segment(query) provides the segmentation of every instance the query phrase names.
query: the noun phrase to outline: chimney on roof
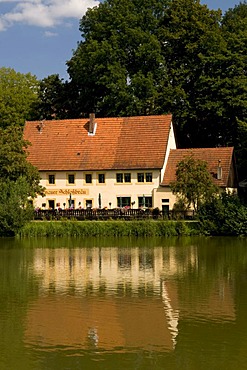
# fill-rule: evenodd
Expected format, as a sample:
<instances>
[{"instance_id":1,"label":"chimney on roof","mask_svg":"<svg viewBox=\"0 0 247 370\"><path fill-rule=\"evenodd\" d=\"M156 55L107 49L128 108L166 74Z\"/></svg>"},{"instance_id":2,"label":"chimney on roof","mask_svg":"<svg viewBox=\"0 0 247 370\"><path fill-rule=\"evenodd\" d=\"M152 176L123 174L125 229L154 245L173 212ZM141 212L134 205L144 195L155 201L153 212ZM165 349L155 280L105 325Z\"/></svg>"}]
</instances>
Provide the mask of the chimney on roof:
<instances>
[{"instance_id":1,"label":"chimney on roof","mask_svg":"<svg viewBox=\"0 0 247 370\"><path fill-rule=\"evenodd\" d=\"M42 120L42 122L41 120L37 126L38 131L41 133L44 126L44 121L46 120Z\"/></svg>"},{"instance_id":2,"label":"chimney on roof","mask_svg":"<svg viewBox=\"0 0 247 370\"><path fill-rule=\"evenodd\" d=\"M90 113L89 118L89 134L94 134L95 124L95 113Z\"/></svg>"},{"instance_id":3,"label":"chimney on roof","mask_svg":"<svg viewBox=\"0 0 247 370\"><path fill-rule=\"evenodd\" d=\"M222 179L222 171L221 160L218 160L217 175L217 179L220 180Z\"/></svg>"}]
</instances>

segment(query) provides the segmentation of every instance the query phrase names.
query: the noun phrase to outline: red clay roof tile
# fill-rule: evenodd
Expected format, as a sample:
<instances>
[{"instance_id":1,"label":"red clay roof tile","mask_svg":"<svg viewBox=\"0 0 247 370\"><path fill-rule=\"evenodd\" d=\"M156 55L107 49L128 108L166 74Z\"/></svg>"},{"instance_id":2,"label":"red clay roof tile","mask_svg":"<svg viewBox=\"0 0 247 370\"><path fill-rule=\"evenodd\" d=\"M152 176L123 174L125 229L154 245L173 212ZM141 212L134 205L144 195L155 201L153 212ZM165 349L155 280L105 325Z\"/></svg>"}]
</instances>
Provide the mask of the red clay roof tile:
<instances>
[{"instance_id":1,"label":"red clay roof tile","mask_svg":"<svg viewBox=\"0 0 247 370\"><path fill-rule=\"evenodd\" d=\"M98 170L117 169L162 168L167 147L168 140L172 117L171 115L161 115L159 116L142 116L123 118L95 118L97 126L95 135L88 135L89 119L52 120L48 121L30 121L26 122L24 130L24 138L33 144L28 148L30 162L40 170L51 171L58 170Z\"/></svg>"},{"instance_id":2,"label":"red clay roof tile","mask_svg":"<svg viewBox=\"0 0 247 370\"><path fill-rule=\"evenodd\" d=\"M233 147L222 147L220 148L204 148L182 149L170 150L169 156L164 176L161 185L165 186L169 186L170 183L176 180L176 170L178 163L182 160L187 156L192 156L193 158L203 160L207 162L209 172L213 175L213 179L215 183L219 186L224 187L228 187L228 180L231 168L232 161L233 155ZM222 179L216 179L217 170L219 159L222 169Z\"/></svg>"}]
</instances>

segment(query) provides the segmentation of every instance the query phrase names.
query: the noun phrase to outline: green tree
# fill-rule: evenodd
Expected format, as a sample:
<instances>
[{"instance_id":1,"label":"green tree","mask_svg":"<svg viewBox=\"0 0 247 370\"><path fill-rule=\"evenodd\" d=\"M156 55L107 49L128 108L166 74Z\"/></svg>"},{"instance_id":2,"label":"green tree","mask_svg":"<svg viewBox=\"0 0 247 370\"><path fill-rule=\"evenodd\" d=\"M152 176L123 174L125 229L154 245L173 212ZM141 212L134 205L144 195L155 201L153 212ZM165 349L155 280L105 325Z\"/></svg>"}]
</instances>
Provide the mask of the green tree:
<instances>
[{"instance_id":1,"label":"green tree","mask_svg":"<svg viewBox=\"0 0 247 370\"><path fill-rule=\"evenodd\" d=\"M234 145L235 147L240 179L244 179L247 175L246 171L247 165L247 74L246 70L247 60L247 4L245 0L233 8L228 10L225 14L222 21L222 31L227 44L229 64L225 70L228 78L228 86L227 95L225 98L227 105L227 109L224 114L232 123L232 132L227 134L231 141L230 145Z\"/></svg>"},{"instance_id":2,"label":"green tree","mask_svg":"<svg viewBox=\"0 0 247 370\"><path fill-rule=\"evenodd\" d=\"M57 119L74 118L78 118L81 113L77 112L75 104L76 100L75 90L72 83L67 81L64 82L63 79L60 79L58 74L54 74L47 77L40 81L40 88L38 94L38 100L35 113L35 119Z\"/></svg>"},{"instance_id":3,"label":"green tree","mask_svg":"<svg viewBox=\"0 0 247 370\"><path fill-rule=\"evenodd\" d=\"M198 0L106 0L97 7L89 10L79 23L82 39L68 64L68 70L75 93L75 110L82 115L94 111L101 116L172 113L179 145L183 147L192 147L228 145L240 146L241 137L239 133L239 122L246 122L246 31L246 2L242 3L222 16L221 12L210 10Z\"/></svg>"},{"instance_id":4,"label":"green tree","mask_svg":"<svg viewBox=\"0 0 247 370\"><path fill-rule=\"evenodd\" d=\"M185 209L189 209L191 206L197 211L203 203L207 200L211 199L211 197L219 191L216 185L214 185L212 178L208 170L207 166L207 162L197 159L193 158L193 156L188 156L178 163L176 171L176 180L171 185L172 192L175 194L179 203L184 205Z\"/></svg>"},{"instance_id":5,"label":"green tree","mask_svg":"<svg viewBox=\"0 0 247 370\"><path fill-rule=\"evenodd\" d=\"M240 121L242 122L238 122L238 144L236 147L236 156L238 161L239 177L241 179L246 179L247 177L247 127L247 122Z\"/></svg>"},{"instance_id":6,"label":"green tree","mask_svg":"<svg viewBox=\"0 0 247 370\"><path fill-rule=\"evenodd\" d=\"M6 68L2 67L0 70L0 127L6 127L12 125L18 125L23 126L25 121L32 118L33 111L38 99L39 82L36 77L30 74L22 74L10 68Z\"/></svg>"},{"instance_id":7,"label":"green tree","mask_svg":"<svg viewBox=\"0 0 247 370\"><path fill-rule=\"evenodd\" d=\"M14 236L24 224L32 219L34 210L27 196L30 192L30 187L28 183L24 177L19 177L16 181L4 180L0 179L1 192L0 193L0 236Z\"/></svg>"},{"instance_id":8,"label":"green tree","mask_svg":"<svg viewBox=\"0 0 247 370\"><path fill-rule=\"evenodd\" d=\"M247 208L241 202L237 194L223 193L220 196L214 197L203 204L200 208L198 214L198 218L201 224L201 227L204 232L213 235L218 235L247 236Z\"/></svg>"},{"instance_id":9,"label":"green tree","mask_svg":"<svg viewBox=\"0 0 247 370\"><path fill-rule=\"evenodd\" d=\"M28 196L34 197L36 193L42 192L42 188L39 184L40 178L38 170L27 160L28 151L28 147L29 143L23 139L23 135L22 128L18 127L11 126L6 129L0 128L0 180L4 181L9 180L14 182L18 180L20 177L25 178L29 187Z\"/></svg>"},{"instance_id":10,"label":"green tree","mask_svg":"<svg viewBox=\"0 0 247 370\"><path fill-rule=\"evenodd\" d=\"M179 143L182 147L198 147L231 146L235 147L240 175L242 179L245 171L246 143L246 132L245 128L247 115L247 77L246 73L247 55L247 3L241 3L233 9L229 9L223 18L219 12L211 12L204 6L200 5L198 1L174 0L168 11L164 35L167 39L166 48L169 56L168 69L176 99L172 101L171 110L174 114L174 122L177 128Z\"/></svg>"},{"instance_id":11,"label":"green tree","mask_svg":"<svg viewBox=\"0 0 247 370\"><path fill-rule=\"evenodd\" d=\"M166 63L161 51L161 44L158 37L160 24L163 18L164 9L170 1L166 0L108 0L100 4L97 8L89 9L85 16L81 19L80 28L83 40L78 45L71 60L67 62L71 81L77 93L77 106L83 115L93 111L102 116L148 114L162 113L163 109L160 103L168 82Z\"/></svg>"},{"instance_id":12,"label":"green tree","mask_svg":"<svg viewBox=\"0 0 247 370\"><path fill-rule=\"evenodd\" d=\"M79 23L83 41L81 41L68 64L68 71L77 92L79 106L84 108L85 112L95 111L101 115L123 115L164 113L168 111L172 112L179 128L184 126L184 122L196 116L190 106L196 95L195 88L195 83L203 71L202 56L218 52L221 40L219 22L221 18L220 12L211 11L197 0L123 0L107 0L96 8L90 9ZM185 132L181 130L181 139ZM185 137L190 137L188 132Z\"/></svg>"},{"instance_id":13,"label":"green tree","mask_svg":"<svg viewBox=\"0 0 247 370\"><path fill-rule=\"evenodd\" d=\"M67 63L71 81L62 86L58 78L49 78L42 89L42 99L45 115L55 116L60 118L87 116L92 111L101 116L121 116L172 113L177 135L179 147L199 147L234 146L237 154L237 161L241 179L246 177L246 128L247 90L246 70L247 58L247 4L244 2L229 10L222 16L221 12L210 10L198 0L106 0L97 7L88 10L80 22L81 39L71 59Z\"/></svg>"},{"instance_id":14,"label":"green tree","mask_svg":"<svg viewBox=\"0 0 247 370\"><path fill-rule=\"evenodd\" d=\"M30 204L30 201L38 194L43 194L43 188L39 185L40 179L38 170L27 161L28 142L23 139L21 127L8 126L6 129L0 128L0 185L1 189L0 196L0 235L5 235L10 236L15 234L33 215L33 208Z\"/></svg>"},{"instance_id":15,"label":"green tree","mask_svg":"<svg viewBox=\"0 0 247 370\"><path fill-rule=\"evenodd\" d=\"M173 114L178 136L180 146L184 147L213 146L217 145L223 131L219 129L220 124L217 120L216 116L220 114L221 104L215 95L218 91L219 85L219 81L213 79L211 75L213 73L217 74L221 68L220 63L217 63L225 49L225 42L222 36L220 27L221 15L220 11L211 11L205 5L201 5L199 0L173 0L164 17L162 32L163 46L163 52L166 57L171 88L170 90L172 94L168 103Z\"/></svg>"}]
</instances>

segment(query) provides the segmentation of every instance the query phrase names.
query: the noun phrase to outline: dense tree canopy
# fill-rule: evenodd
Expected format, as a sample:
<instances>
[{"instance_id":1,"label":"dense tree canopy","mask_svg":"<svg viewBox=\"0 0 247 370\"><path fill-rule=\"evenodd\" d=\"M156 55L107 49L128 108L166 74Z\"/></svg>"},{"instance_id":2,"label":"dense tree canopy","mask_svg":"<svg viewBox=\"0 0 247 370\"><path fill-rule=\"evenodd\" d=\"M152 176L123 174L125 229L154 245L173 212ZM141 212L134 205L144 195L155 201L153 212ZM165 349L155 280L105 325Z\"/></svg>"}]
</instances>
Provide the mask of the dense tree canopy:
<instances>
[{"instance_id":1,"label":"dense tree canopy","mask_svg":"<svg viewBox=\"0 0 247 370\"><path fill-rule=\"evenodd\" d=\"M76 99L77 93L73 90L73 85L67 81L64 82L63 79L60 79L58 74L54 74L47 77L40 81L40 87L38 93L38 99L33 116L37 119L57 119L74 118L78 118L78 113L76 107Z\"/></svg>"},{"instance_id":2,"label":"dense tree canopy","mask_svg":"<svg viewBox=\"0 0 247 370\"><path fill-rule=\"evenodd\" d=\"M216 235L247 236L247 209L240 201L239 197L235 194L222 193L221 195L213 198L204 203L201 207L197 215L199 220L201 223L201 229L206 233L210 235Z\"/></svg>"},{"instance_id":3,"label":"dense tree canopy","mask_svg":"<svg viewBox=\"0 0 247 370\"><path fill-rule=\"evenodd\" d=\"M245 131L246 113L246 91L247 87L246 74L246 2L230 10L223 17L219 11L211 11L198 0L175 0L171 1L145 0L107 0L98 7L88 11L81 21L80 28L82 39L68 65L68 71L77 92L78 112L88 114L91 110L100 115L116 115L151 114L172 112L177 129L179 146L206 146L233 145L242 152L242 161L244 151L242 138Z\"/></svg>"},{"instance_id":4,"label":"dense tree canopy","mask_svg":"<svg viewBox=\"0 0 247 370\"><path fill-rule=\"evenodd\" d=\"M33 215L33 208L30 203L30 200L36 196L36 194L42 194L43 190L39 184L40 180L38 170L27 161L27 150L28 144L22 137L22 128L20 127L9 126L7 129L0 128L0 185L1 189L0 196L0 235L14 235L24 223L31 219Z\"/></svg>"},{"instance_id":5,"label":"dense tree canopy","mask_svg":"<svg viewBox=\"0 0 247 370\"><path fill-rule=\"evenodd\" d=\"M231 141L235 147L237 152L237 157L239 166L240 178L247 178L247 68L246 70L247 62L247 4L245 0L231 10L230 8L225 15L222 22L222 31L227 44L229 59L229 64L226 72L228 75L229 86L228 91L227 110L224 112L226 116L232 124L232 132L230 135L227 131L225 136L231 136L232 133Z\"/></svg>"},{"instance_id":6,"label":"dense tree canopy","mask_svg":"<svg viewBox=\"0 0 247 370\"><path fill-rule=\"evenodd\" d=\"M82 114L94 111L100 115L119 115L150 114L172 112L179 135L179 141L181 146L198 146L237 145L239 122L246 119L246 77L245 73L246 57L246 27L245 16L247 4L243 3L229 12L223 17L219 11L211 11L198 0L142 0L107 0L96 8L90 9L82 19L80 25L82 39L68 65L68 71L77 92L78 107ZM240 39L234 43L232 39Z\"/></svg>"},{"instance_id":7,"label":"dense tree canopy","mask_svg":"<svg viewBox=\"0 0 247 370\"><path fill-rule=\"evenodd\" d=\"M28 194L26 195L33 197L36 193L40 193L42 189L39 184L40 179L38 170L29 162L27 160L27 156L28 142L22 138L22 129L18 127L11 126L6 129L0 128L0 180L5 181L9 180L14 182L18 180L20 177L24 178L29 186Z\"/></svg>"},{"instance_id":8,"label":"dense tree canopy","mask_svg":"<svg viewBox=\"0 0 247 370\"><path fill-rule=\"evenodd\" d=\"M77 87L79 103L83 113L94 111L100 115L110 116L115 115L127 115L160 113L163 92L167 85L167 70L165 61L162 54L159 38L159 30L164 11L170 1L164 0L160 1L154 0L109 0L102 3L96 8L90 9L80 22L80 29L83 39L68 64L68 69L72 82Z\"/></svg>"},{"instance_id":9,"label":"dense tree canopy","mask_svg":"<svg viewBox=\"0 0 247 370\"><path fill-rule=\"evenodd\" d=\"M11 125L18 126L23 126L25 120L32 118L32 113L37 102L38 97L39 83L35 76L31 75L30 73L26 74L19 73L14 70L10 68L6 68L2 67L0 70L0 127L7 127Z\"/></svg>"},{"instance_id":10,"label":"dense tree canopy","mask_svg":"<svg viewBox=\"0 0 247 370\"><path fill-rule=\"evenodd\" d=\"M215 102L213 97L209 96L205 96L205 85L211 87L209 81L209 75L206 64L208 60L217 56L224 43L221 36L219 23L221 15L219 12L211 11L204 5L200 5L200 1L196 0L173 0L165 13L161 30L161 39L163 54L167 62L171 96L170 101L166 101L166 97L164 95L164 106L168 105L170 110L173 114L179 137L179 144L184 147L197 146L208 146L209 141L211 146L215 145L215 139L212 143L212 138L218 138L217 126L212 123L212 119L209 112L213 111L217 113L211 104Z\"/></svg>"},{"instance_id":11,"label":"dense tree canopy","mask_svg":"<svg viewBox=\"0 0 247 370\"><path fill-rule=\"evenodd\" d=\"M31 204L28 200L27 195L29 191L29 186L24 178L20 177L16 181L4 180L0 179L1 192L0 193L0 236L14 236L26 222L30 221L33 217L33 208Z\"/></svg>"},{"instance_id":12,"label":"dense tree canopy","mask_svg":"<svg viewBox=\"0 0 247 370\"><path fill-rule=\"evenodd\" d=\"M63 83L58 76L51 76L41 82L39 118L61 118L86 116L93 111L99 116L122 116L172 113L177 135L179 147L195 147L234 146L237 152L238 167L240 171L240 178L246 178L247 138L247 78L246 74L247 56L247 5L245 1L222 15L220 11L211 11L198 0L105 0L96 7L88 10L80 22L81 39L71 59L67 62L70 81Z\"/></svg>"},{"instance_id":13,"label":"dense tree canopy","mask_svg":"<svg viewBox=\"0 0 247 370\"><path fill-rule=\"evenodd\" d=\"M197 159L193 158L193 156L189 156L184 158L180 163L179 161L176 171L176 180L171 185L172 192L176 195L178 202L183 205L185 209L189 209L191 207L197 211L203 203L211 199L213 195L218 194L218 188L214 184L211 176L208 170L207 166L207 162Z\"/></svg>"}]
</instances>

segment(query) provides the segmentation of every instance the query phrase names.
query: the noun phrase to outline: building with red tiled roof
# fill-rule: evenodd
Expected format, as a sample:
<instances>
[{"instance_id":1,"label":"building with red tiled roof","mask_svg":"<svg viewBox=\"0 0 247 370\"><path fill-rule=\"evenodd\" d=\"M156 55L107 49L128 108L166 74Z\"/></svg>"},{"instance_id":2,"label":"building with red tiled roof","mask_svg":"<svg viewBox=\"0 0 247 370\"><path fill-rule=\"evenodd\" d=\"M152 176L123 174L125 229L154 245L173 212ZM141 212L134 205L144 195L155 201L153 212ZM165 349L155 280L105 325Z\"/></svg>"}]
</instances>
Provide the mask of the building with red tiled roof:
<instances>
[{"instance_id":1,"label":"building with red tiled roof","mask_svg":"<svg viewBox=\"0 0 247 370\"><path fill-rule=\"evenodd\" d=\"M91 171L137 169L159 169L163 167L165 154L166 153L171 125L171 115L165 116L157 116L118 118L92 118L92 133L90 133L90 123L89 119L79 119L26 122L24 134L26 139L30 141L32 145L29 149L29 160L41 171Z\"/></svg>"},{"instance_id":2,"label":"building with red tiled roof","mask_svg":"<svg viewBox=\"0 0 247 370\"><path fill-rule=\"evenodd\" d=\"M223 191L227 190L232 191L237 189L237 174L233 147L219 147L217 148L201 148L179 149L172 149L170 151L164 175L160 184L160 187L157 191L160 195L167 194L166 201L165 203L163 199L163 208L166 204L167 207L173 205L176 200L170 189L170 184L176 180L176 170L179 163L186 157L190 156L196 159L202 160L207 162L207 166L209 171L212 176L213 182Z\"/></svg>"},{"instance_id":3,"label":"building with red tiled roof","mask_svg":"<svg viewBox=\"0 0 247 370\"><path fill-rule=\"evenodd\" d=\"M159 185L164 173L165 165L170 149L176 148L171 115L119 118L96 118L92 114L89 119L76 119L26 122L24 130L24 138L31 143L28 159L39 170L41 177L41 185L46 188L46 196L37 198L36 207L56 208L55 207L67 208L70 202L75 208L98 207L114 207L133 206L138 207L143 206L150 207L154 206L153 192Z\"/></svg>"},{"instance_id":4,"label":"building with red tiled roof","mask_svg":"<svg viewBox=\"0 0 247 370\"><path fill-rule=\"evenodd\" d=\"M171 182L176 181L176 170L178 163L182 161L186 157L190 156L196 159L203 160L207 162L208 169L212 176L214 183L218 186L224 188L237 188L236 177L236 169L234 165L233 152L233 147L220 147L218 148L204 148L182 149L171 150L169 156L164 176L161 185L165 186L169 186Z\"/></svg>"},{"instance_id":5,"label":"building with red tiled roof","mask_svg":"<svg viewBox=\"0 0 247 370\"><path fill-rule=\"evenodd\" d=\"M174 134L171 115L147 116L116 118L96 118L92 113L88 119L82 119L31 121L25 123L24 138L30 142L28 160L39 169L41 180L41 185L47 189L45 197L38 196L34 206L49 208L66 208L72 205L74 208L99 207L111 208L128 206L139 207L168 207L172 209L175 199L170 190L169 185L175 178L176 164L187 155L193 155L208 162L210 171L218 185L224 188L235 187L235 170L233 158L233 148L188 149L184 150L177 149ZM221 179L215 178L219 162L221 167L222 175Z\"/></svg>"}]
</instances>

